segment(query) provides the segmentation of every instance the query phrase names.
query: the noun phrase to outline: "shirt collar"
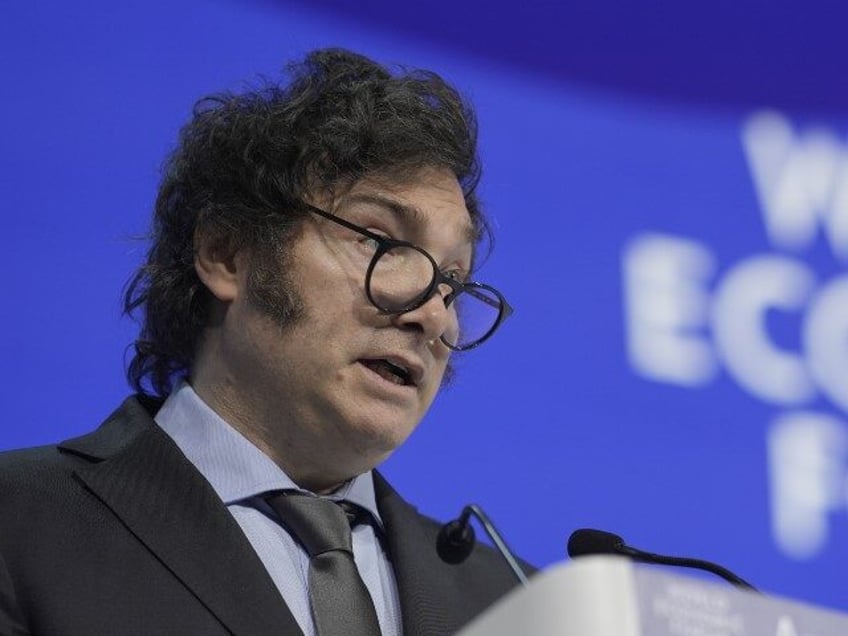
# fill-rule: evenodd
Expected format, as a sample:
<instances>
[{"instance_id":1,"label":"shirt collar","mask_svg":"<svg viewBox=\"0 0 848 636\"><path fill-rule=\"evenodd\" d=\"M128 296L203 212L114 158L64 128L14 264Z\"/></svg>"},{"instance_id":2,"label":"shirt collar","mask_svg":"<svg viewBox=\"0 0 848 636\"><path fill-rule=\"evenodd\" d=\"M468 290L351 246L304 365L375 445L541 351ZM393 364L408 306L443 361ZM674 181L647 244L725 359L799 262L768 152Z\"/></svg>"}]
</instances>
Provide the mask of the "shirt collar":
<instances>
[{"instance_id":1,"label":"shirt collar","mask_svg":"<svg viewBox=\"0 0 848 636\"><path fill-rule=\"evenodd\" d=\"M154 418L157 424L170 436L187 458L208 481L226 506L275 490L295 490L309 492L296 485L280 467L238 431L224 420L196 394L188 382L183 381L169 396ZM347 500L368 510L382 527L382 522L377 507L372 473L368 471L350 480L327 497L334 500Z\"/></svg>"}]
</instances>

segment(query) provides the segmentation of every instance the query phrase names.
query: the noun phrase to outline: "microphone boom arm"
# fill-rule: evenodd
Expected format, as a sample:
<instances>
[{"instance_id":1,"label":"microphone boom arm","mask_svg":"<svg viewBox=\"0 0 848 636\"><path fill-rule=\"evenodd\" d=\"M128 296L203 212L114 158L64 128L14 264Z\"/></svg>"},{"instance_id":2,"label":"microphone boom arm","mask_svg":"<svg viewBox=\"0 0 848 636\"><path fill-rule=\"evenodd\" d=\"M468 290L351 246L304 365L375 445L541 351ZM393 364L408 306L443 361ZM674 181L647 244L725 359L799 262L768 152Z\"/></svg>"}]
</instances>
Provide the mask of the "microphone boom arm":
<instances>
[{"instance_id":1,"label":"microphone boom arm","mask_svg":"<svg viewBox=\"0 0 848 636\"><path fill-rule=\"evenodd\" d=\"M488 517L478 505L474 504L469 504L464 508L460 517L461 522L468 523L468 517L471 515L475 516L481 524L486 533L495 545L500 553L522 585L527 585L528 579L518 564L513 555L512 551L508 546L503 538Z\"/></svg>"},{"instance_id":2,"label":"microphone boom arm","mask_svg":"<svg viewBox=\"0 0 848 636\"><path fill-rule=\"evenodd\" d=\"M625 545L621 547L621 553L639 562L647 563L662 564L679 567L684 567L708 571L742 588L757 591L755 587L723 566L704 560L691 558L666 556L637 550Z\"/></svg>"}]
</instances>

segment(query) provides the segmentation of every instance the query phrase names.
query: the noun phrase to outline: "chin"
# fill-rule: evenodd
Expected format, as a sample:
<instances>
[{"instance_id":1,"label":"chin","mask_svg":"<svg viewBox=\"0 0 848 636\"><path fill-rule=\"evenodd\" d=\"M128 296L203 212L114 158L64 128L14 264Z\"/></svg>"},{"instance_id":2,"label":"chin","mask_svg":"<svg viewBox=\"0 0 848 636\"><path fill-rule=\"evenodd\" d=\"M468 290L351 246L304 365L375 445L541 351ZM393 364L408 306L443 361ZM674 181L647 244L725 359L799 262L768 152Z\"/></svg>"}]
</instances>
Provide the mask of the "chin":
<instances>
[{"instance_id":1,"label":"chin","mask_svg":"<svg viewBox=\"0 0 848 636\"><path fill-rule=\"evenodd\" d=\"M387 431L375 431L369 440L368 445L370 454L375 455L381 455L383 459L396 450L406 441L409 435L399 435L397 430L389 430Z\"/></svg>"},{"instance_id":2,"label":"chin","mask_svg":"<svg viewBox=\"0 0 848 636\"><path fill-rule=\"evenodd\" d=\"M405 442L415 427L410 425L398 426L396 419L392 424L378 425L372 419L364 423L362 428L357 427L355 434L357 438L356 446L363 456L374 457L378 458L376 463L381 462Z\"/></svg>"}]
</instances>

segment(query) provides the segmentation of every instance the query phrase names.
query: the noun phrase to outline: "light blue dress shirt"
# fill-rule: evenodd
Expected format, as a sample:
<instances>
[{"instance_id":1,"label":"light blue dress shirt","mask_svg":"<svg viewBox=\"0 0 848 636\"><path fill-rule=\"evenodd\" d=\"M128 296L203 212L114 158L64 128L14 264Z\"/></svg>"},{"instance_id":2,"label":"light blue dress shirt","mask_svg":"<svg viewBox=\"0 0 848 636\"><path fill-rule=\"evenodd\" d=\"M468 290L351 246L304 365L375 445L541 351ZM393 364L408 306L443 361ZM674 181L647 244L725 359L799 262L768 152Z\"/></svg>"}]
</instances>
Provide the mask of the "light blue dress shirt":
<instances>
[{"instance_id":1,"label":"light blue dress shirt","mask_svg":"<svg viewBox=\"0 0 848 636\"><path fill-rule=\"evenodd\" d=\"M275 463L202 401L185 381L167 399L154 420L174 441L188 459L208 481L244 532L306 636L316 636L309 605L307 581L309 557L279 522L261 495L273 490L294 489L303 491ZM371 525L361 524L353 529L354 561L374 603L383 636L400 636L402 632L399 602L394 574L387 556ZM356 477L330 496L331 500L349 500L368 510L383 527L377 507L371 472Z\"/></svg>"}]
</instances>

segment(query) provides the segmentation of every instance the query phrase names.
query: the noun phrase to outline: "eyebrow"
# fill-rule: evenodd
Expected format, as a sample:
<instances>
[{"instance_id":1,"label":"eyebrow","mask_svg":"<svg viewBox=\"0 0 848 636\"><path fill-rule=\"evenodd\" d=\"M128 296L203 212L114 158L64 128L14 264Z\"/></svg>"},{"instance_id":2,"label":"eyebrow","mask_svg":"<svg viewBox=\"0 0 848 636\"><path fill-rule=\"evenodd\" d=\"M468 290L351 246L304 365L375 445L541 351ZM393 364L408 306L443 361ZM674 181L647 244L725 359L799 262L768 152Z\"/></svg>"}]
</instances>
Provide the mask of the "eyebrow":
<instances>
[{"instance_id":1,"label":"eyebrow","mask_svg":"<svg viewBox=\"0 0 848 636\"><path fill-rule=\"evenodd\" d=\"M420 227L425 227L430 222L430 217L419 207L402 203L389 197L378 194L361 193L363 194L353 194L348 197L346 197L347 201L356 202L369 203L388 210L397 216L408 220ZM478 234L469 218L469 222L465 223L461 232L462 237L474 246L479 238Z\"/></svg>"}]
</instances>

